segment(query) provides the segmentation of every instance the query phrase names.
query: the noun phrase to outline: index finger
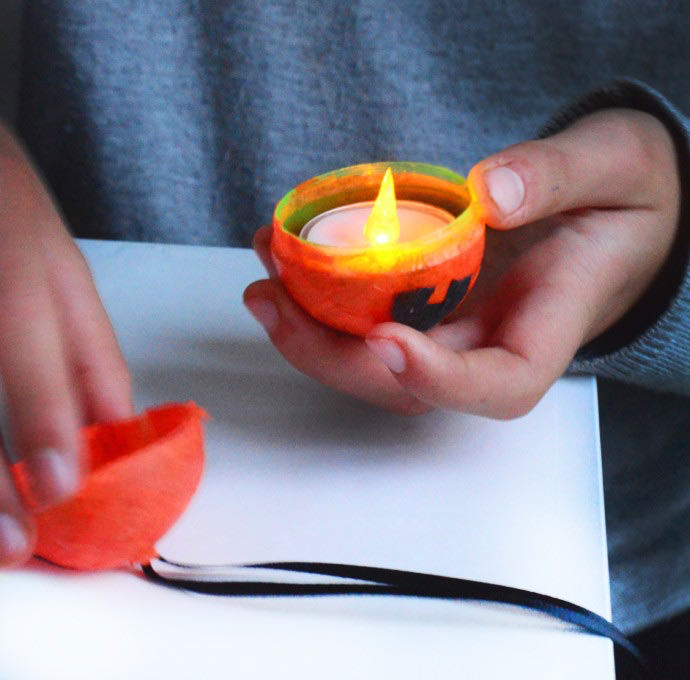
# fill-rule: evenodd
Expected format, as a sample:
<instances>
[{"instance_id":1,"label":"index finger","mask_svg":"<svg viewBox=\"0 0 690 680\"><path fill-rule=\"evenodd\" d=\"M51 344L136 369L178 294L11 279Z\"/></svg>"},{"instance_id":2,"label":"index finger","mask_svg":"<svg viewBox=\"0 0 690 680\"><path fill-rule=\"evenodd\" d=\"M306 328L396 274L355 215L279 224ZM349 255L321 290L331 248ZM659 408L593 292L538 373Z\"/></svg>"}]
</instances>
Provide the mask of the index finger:
<instances>
[{"instance_id":1,"label":"index finger","mask_svg":"<svg viewBox=\"0 0 690 680\"><path fill-rule=\"evenodd\" d=\"M58 502L76 492L80 477L78 454L78 419L62 346L59 325L36 243L28 230L11 228L4 230L4 242L0 251L0 338L0 372L6 397L12 443L26 463L33 483L31 500L38 505L47 505Z\"/></svg>"}]
</instances>

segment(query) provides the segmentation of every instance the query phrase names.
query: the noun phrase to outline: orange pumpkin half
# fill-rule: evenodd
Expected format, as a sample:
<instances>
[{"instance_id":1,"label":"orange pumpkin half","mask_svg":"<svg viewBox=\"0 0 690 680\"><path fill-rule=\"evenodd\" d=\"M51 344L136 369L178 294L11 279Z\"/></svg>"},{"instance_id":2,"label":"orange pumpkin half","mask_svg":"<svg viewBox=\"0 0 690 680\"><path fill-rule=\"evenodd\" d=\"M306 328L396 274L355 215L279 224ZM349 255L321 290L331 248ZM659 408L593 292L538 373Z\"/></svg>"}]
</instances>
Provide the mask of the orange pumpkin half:
<instances>
[{"instance_id":1,"label":"orange pumpkin half","mask_svg":"<svg viewBox=\"0 0 690 680\"><path fill-rule=\"evenodd\" d=\"M271 246L273 259L280 278L293 299L312 316L327 325L354 335L364 336L373 325L387 321L397 321L424 331L444 319L462 300L474 284L479 273L484 250L485 226L471 200L464 178L448 169L422 163L392 162L360 165L333 171L302 183L286 195L275 207ZM343 248L313 244L299 237L300 230L311 218L334 208L375 198L387 167L393 169L397 198L419 201L445 209L457 218L434 233L414 241L367 248Z\"/></svg>"},{"instance_id":2,"label":"orange pumpkin half","mask_svg":"<svg viewBox=\"0 0 690 680\"><path fill-rule=\"evenodd\" d=\"M204 461L202 420L206 418L205 412L193 403L166 405L150 409L137 417L112 423L89 426L82 430L83 447L91 469L80 491L69 501L36 514L37 532L36 554L61 566L84 570L99 570L146 562L156 555L155 544L172 526L187 506L200 482Z\"/></svg>"}]
</instances>

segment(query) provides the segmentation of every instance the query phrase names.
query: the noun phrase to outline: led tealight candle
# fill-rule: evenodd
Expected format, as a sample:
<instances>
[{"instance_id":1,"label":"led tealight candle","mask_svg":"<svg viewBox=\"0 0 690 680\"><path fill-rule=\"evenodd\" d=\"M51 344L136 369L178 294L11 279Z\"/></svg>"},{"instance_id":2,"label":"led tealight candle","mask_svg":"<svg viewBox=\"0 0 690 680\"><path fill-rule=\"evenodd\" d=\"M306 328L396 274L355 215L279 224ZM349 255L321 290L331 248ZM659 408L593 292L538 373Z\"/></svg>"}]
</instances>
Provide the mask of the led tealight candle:
<instances>
[{"instance_id":1,"label":"led tealight candle","mask_svg":"<svg viewBox=\"0 0 690 680\"><path fill-rule=\"evenodd\" d=\"M300 237L312 243L336 247L359 248L373 247L412 242L453 222L454 216L445 210L419 201L396 201L395 186L392 170L389 166L384 174L376 200L369 202L359 202L335 208L318 215L308 222L300 232Z\"/></svg>"},{"instance_id":2,"label":"led tealight candle","mask_svg":"<svg viewBox=\"0 0 690 680\"><path fill-rule=\"evenodd\" d=\"M311 219L300 232L300 237L312 243L320 245L353 248L369 247L372 245L364 232L364 227L372 211L375 201L366 201L339 207L325 212ZM455 219L451 213L441 208L417 201L405 200L397 200L397 214L400 226L400 234L395 243L404 243L416 240L434 232L447 225Z\"/></svg>"}]
</instances>

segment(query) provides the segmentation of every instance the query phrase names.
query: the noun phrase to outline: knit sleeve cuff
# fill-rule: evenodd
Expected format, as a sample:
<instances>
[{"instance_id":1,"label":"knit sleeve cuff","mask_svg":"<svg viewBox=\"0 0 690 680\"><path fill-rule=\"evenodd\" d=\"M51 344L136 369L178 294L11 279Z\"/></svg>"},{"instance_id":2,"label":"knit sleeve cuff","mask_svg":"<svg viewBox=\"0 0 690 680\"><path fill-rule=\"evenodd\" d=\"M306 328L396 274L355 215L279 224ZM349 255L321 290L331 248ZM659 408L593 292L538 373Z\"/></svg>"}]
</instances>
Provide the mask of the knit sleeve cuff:
<instances>
[{"instance_id":1,"label":"knit sleeve cuff","mask_svg":"<svg viewBox=\"0 0 690 680\"><path fill-rule=\"evenodd\" d=\"M619 322L579 350L569 369L573 373L589 373L621 380L654 389L690 394L690 121L682 116L663 96L646 85L635 80L621 80L584 95L555 114L539 133L540 139L552 135L567 127L579 118L602 109L615 108L633 108L654 115L664 123L673 138L676 150L682 190L680 223L677 237L668 260L646 292Z\"/></svg>"}]
</instances>

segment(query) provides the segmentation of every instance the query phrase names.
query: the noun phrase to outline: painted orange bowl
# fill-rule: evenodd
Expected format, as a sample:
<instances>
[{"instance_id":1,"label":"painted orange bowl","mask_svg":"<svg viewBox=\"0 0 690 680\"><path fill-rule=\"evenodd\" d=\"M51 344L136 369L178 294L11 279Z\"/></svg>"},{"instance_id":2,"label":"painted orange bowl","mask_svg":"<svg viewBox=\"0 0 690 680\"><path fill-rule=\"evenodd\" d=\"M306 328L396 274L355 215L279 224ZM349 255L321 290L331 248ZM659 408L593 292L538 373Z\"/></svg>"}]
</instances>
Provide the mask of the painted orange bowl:
<instances>
[{"instance_id":1,"label":"painted orange bowl","mask_svg":"<svg viewBox=\"0 0 690 680\"><path fill-rule=\"evenodd\" d=\"M441 166L408 162L389 162L358 165L336 170L311 179L297 186L279 201L274 212L271 245L272 257L281 280L292 298L314 318L335 329L362 337L377 323L396 321L425 331L449 315L474 285L480 269L484 250L485 226L470 198L465 178ZM375 199L385 173L389 166L393 172L398 200L417 201L445 210L456 217L446 225L415 240L368 247L335 247L312 243L298 236L304 225L322 213L343 206Z\"/></svg>"},{"instance_id":2,"label":"painted orange bowl","mask_svg":"<svg viewBox=\"0 0 690 680\"><path fill-rule=\"evenodd\" d=\"M82 430L83 449L91 469L78 493L66 502L36 514L37 538L35 554L63 567L84 570L110 569L148 561L156 555L155 544L173 525L189 503L201 479L204 459L202 421L207 417L204 411L191 402L155 407L136 417L112 423L89 426Z\"/></svg>"}]
</instances>

